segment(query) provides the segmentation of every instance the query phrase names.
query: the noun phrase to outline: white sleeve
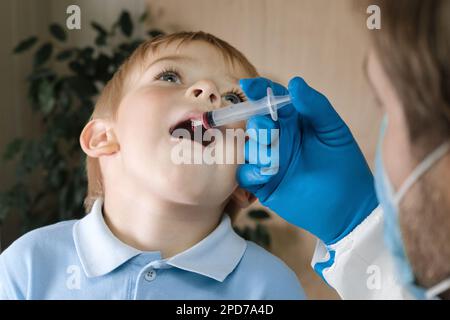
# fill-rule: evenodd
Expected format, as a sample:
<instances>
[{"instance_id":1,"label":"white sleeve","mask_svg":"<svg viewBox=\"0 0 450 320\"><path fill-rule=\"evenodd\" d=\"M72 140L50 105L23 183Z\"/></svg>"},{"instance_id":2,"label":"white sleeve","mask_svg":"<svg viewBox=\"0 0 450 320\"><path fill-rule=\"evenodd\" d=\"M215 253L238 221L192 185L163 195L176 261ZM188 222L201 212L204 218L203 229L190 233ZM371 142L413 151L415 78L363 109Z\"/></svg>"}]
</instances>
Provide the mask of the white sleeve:
<instances>
[{"instance_id":1,"label":"white sleeve","mask_svg":"<svg viewBox=\"0 0 450 320\"><path fill-rule=\"evenodd\" d=\"M343 299L401 299L408 298L395 276L395 268L391 254L385 246L383 238L383 210L378 206L366 219L344 238L332 245L326 246L321 240L317 243L312 262L312 266L327 283L334 288Z\"/></svg>"}]
</instances>

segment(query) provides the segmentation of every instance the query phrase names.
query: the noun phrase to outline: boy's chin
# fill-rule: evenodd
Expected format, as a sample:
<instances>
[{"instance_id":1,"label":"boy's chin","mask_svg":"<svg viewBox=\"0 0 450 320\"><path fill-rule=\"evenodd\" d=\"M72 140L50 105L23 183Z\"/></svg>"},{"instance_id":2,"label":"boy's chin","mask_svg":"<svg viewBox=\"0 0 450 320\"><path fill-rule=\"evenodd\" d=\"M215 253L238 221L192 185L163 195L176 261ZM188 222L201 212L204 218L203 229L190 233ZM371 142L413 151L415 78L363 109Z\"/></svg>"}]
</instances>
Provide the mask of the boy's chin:
<instances>
[{"instance_id":1,"label":"boy's chin","mask_svg":"<svg viewBox=\"0 0 450 320\"><path fill-rule=\"evenodd\" d=\"M215 193L212 194L210 189L203 192L193 192L193 190L185 189L187 190L178 190L178 192L171 193L170 197L172 201L179 204L188 206L211 207L218 207L223 203L225 196Z\"/></svg>"},{"instance_id":2,"label":"boy's chin","mask_svg":"<svg viewBox=\"0 0 450 320\"><path fill-rule=\"evenodd\" d=\"M169 192L170 191L171 196L175 201L179 201L183 203L204 205L208 203L211 204L217 203L219 205L228 197L235 187L233 181L228 181L228 179L221 179L209 174L205 174L201 172L192 172L188 171L184 172L182 176L176 179L168 181L168 184L165 189Z\"/></svg>"}]
</instances>

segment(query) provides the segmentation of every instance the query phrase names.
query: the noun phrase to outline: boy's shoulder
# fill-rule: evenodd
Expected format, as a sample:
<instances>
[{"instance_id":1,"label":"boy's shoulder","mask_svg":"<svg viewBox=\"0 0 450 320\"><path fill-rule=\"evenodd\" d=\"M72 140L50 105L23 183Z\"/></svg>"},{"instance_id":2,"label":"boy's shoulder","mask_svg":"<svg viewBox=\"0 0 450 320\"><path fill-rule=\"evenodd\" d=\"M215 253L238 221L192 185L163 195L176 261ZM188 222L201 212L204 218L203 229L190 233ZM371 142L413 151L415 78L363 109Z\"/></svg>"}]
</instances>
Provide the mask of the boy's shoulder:
<instances>
[{"instance_id":1,"label":"boy's shoulder","mask_svg":"<svg viewBox=\"0 0 450 320\"><path fill-rule=\"evenodd\" d=\"M74 247L72 233L73 225L79 220L67 220L33 230L28 232L15 241L5 250L1 254L4 259L13 260L36 257L48 256L60 250L66 250L70 247Z\"/></svg>"},{"instance_id":2,"label":"boy's shoulder","mask_svg":"<svg viewBox=\"0 0 450 320\"><path fill-rule=\"evenodd\" d=\"M271 253L262 247L258 245L251 241L247 241L247 247L245 252L240 263L247 267L251 267L258 266L254 270L254 272L275 272L282 275L291 276L295 274L282 260Z\"/></svg>"},{"instance_id":3,"label":"boy's shoulder","mask_svg":"<svg viewBox=\"0 0 450 320\"><path fill-rule=\"evenodd\" d=\"M61 267L64 262L74 259L75 246L72 234L73 226L77 220L70 220L39 228L31 231L25 234L15 241L5 250L0 255L0 299L23 299L27 298L30 286L42 287L53 273L57 269Z\"/></svg>"},{"instance_id":4,"label":"boy's shoulder","mask_svg":"<svg viewBox=\"0 0 450 320\"><path fill-rule=\"evenodd\" d=\"M239 264L240 271L245 275L246 281L252 282L255 292L260 290L265 292L264 299L304 299L305 295L295 272L288 267L282 260L260 246L250 241L247 241L247 248Z\"/></svg>"}]
</instances>

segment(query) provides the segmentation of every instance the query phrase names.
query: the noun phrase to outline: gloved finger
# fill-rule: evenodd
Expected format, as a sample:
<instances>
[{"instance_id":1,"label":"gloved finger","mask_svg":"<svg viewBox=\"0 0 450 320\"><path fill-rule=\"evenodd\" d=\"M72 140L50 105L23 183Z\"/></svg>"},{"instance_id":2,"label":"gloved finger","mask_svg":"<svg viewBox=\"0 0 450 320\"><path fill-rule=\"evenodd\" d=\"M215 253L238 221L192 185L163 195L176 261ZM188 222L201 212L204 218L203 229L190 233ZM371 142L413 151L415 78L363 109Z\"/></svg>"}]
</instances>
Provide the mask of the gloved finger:
<instances>
[{"instance_id":1,"label":"gloved finger","mask_svg":"<svg viewBox=\"0 0 450 320\"><path fill-rule=\"evenodd\" d=\"M251 100L258 100L262 98L267 96L267 87L272 87L273 95L277 96L288 95L289 93L287 89L283 86L266 78L260 77L257 78L240 79L239 83L246 96ZM280 117L286 117L291 115L294 110L293 106L289 105L284 107L277 112Z\"/></svg>"},{"instance_id":2,"label":"gloved finger","mask_svg":"<svg viewBox=\"0 0 450 320\"><path fill-rule=\"evenodd\" d=\"M259 143L267 145L270 145L275 136L272 130L279 129L279 123L272 120L270 116L266 115L264 116L255 116L251 118L247 122L246 127L248 136L250 140L255 140Z\"/></svg>"},{"instance_id":3,"label":"gloved finger","mask_svg":"<svg viewBox=\"0 0 450 320\"><path fill-rule=\"evenodd\" d=\"M271 87L274 95L285 95L289 94L285 87L266 78L261 77L257 78L252 78L240 79L239 83L246 96L251 100L257 100L262 98L267 95L267 87Z\"/></svg>"},{"instance_id":4,"label":"gloved finger","mask_svg":"<svg viewBox=\"0 0 450 320\"><path fill-rule=\"evenodd\" d=\"M300 77L296 77L290 80L288 87L294 107L312 126L317 133L329 132L338 129L344 125L346 128L345 124L328 100L324 95L312 88Z\"/></svg>"},{"instance_id":5,"label":"gloved finger","mask_svg":"<svg viewBox=\"0 0 450 320\"><path fill-rule=\"evenodd\" d=\"M240 187L244 188L253 193L255 193L265 184L270 181L272 175L263 174L260 167L256 165L252 164L244 164L239 166L236 173L236 179Z\"/></svg>"},{"instance_id":6,"label":"gloved finger","mask_svg":"<svg viewBox=\"0 0 450 320\"><path fill-rule=\"evenodd\" d=\"M244 148L245 148L244 152L245 162L251 164L255 164L261 167L267 167L271 165L272 161L272 150L270 146L263 144L258 143L256 140L248 140L245 144ZM277 158L273 160L278 160Z\"/></svg>"}]
</instances>

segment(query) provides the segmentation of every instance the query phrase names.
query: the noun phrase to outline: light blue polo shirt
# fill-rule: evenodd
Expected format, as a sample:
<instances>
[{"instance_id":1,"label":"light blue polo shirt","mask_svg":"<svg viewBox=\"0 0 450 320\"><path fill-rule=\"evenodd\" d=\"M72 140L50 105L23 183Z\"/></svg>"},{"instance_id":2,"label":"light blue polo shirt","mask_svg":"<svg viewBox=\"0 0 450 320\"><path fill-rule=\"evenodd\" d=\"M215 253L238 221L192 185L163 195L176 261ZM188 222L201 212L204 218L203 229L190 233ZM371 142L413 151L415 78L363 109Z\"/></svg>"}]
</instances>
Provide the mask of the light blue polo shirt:
<instances>
[{"instance_id":1,"label":"light blue polo shirt","mask_svg":"<svg viewBox=\"0 0 450 320\"><path fill-rule=\"evenodd\" d=\"M125 244L115 237L105 223L102 212L102 203L100 199L95 202L91 212L82 219L62 222L29 232L16 241L0 255L0 299L254 299L304 299L304 294L296 276L283 262L262 248L251 242L246 241L234 232L229 218L226 214L216 229L204 239L189 249L170 258L162 259L160 252L142 252Z\"/></svg>"}]
</instances>

